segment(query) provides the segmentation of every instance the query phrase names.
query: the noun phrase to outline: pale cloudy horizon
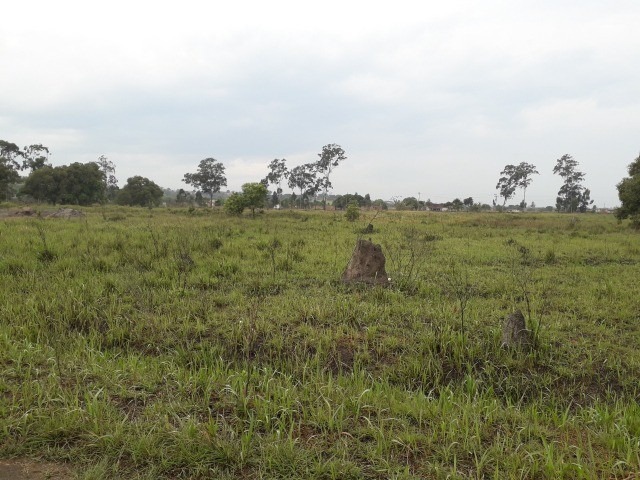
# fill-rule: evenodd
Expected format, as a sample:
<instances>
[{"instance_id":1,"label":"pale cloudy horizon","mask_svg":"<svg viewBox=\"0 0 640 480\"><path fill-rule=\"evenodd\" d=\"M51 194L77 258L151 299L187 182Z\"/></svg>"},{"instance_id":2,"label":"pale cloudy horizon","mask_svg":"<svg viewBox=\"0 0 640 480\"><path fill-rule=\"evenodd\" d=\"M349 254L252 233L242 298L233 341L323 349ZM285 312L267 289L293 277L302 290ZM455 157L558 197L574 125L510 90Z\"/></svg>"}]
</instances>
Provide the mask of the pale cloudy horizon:
<instances>
[{"instance_id":1,"label":"pale cloudy horizon","mask_svg":"<svg viewBox=\"0 0 640 480\"><path fill-rule=\"evenodd\" d=\"M185 172L195 172L200 159L214 157L225 165L230 191L266 176L268 163L275 158L286 158L290 167L315 160L323 145L337 142L349 157L332 175L333 193L368 193L374 198L418 196L438 202L471 196L478 202L491 203L500 172L506 164L533 163L539 171L526 195L539 206L553 205L562 180L551 173L557 158L571 153L586 176L584 184L599 207L618 205L616 186L640 150L640 64L636 59L640 48L640 4L632 1L506 1L396 2L392 3L327 1L317 5L289 1L233 3L119 1L94 5L78 1L51 2L24 0L4 7L5 18L0 35L0 138L23 146L40 142L51 149L53 165L93 161L103 154L115 163L120 186L132 175L142 175L169 189L188 188L181 181Z\"/></svg>"}]
</instances>

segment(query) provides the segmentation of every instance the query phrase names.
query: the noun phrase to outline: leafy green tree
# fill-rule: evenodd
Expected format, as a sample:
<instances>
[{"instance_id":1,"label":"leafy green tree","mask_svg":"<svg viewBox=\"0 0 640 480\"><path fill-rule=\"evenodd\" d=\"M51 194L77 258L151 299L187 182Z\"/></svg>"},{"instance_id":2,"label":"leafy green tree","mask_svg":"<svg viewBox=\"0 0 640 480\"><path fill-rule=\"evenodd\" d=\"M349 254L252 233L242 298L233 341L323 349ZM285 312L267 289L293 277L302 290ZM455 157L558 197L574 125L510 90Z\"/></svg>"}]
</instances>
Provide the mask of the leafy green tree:
<instances>
[{"instance_id":1,"label":"leafy green tree","mask_svg":"<svg viewBox=\"0 0 640 480\"><path fill-rule=\"evenodd\" d=\"M19 195L28 195L38 201L45 201L51 203L88 205L101 202L104 194L102 173L96 163L90 162L85 164L79 163L74 163L67 166L60 166L56 167L46 166L33 170L26 180Z\"/></svg>"},{"instance_id":2,"label":"leafy green tree","mask_svg":"<svg viewBox=\"0 0 640 480\"><path fill-rule=\"evenodd\" d=\"M261 183L258 182L254 183L247 183L242 186L243 191L242 196L244 197L245 207L250 209L252 213L252 216L255 216L255 210L259 208L263 208L266 202L268 191L266 186Z\"/></svg>"},{"instance_id":3,"label":"leafy green tree","mask_svg":"<svg viewBox=\"0 0 640 480\"><path fill-rule=\"evenodd\" d=\"M23 153L17 145L8 141L0 140L0 194L6 199L10 199L10 186L19 181L20 177L18 171L20 167L20 164L17 159L23 157Z\"/></svg>"},{"instance_id":4,"label":"leafy green tree","mask_svg":"<svg viewBox=\"0 0 640 480\"><path fill-rule=\"evenodd\" d=\"M634 177L640 175L640 154L628 167L628 171L630 176Z\"/></svg>"},{"instance_id":5,"label":"leafy green tree","mask_svg":"<svg viewBox=\"0 0 640 480\"><path fill-rule=\"evenodd\" d=\"M400 202L399 209L404 210L418 210L420 205L418 199L414 197L406 197Z\"/></svg>"},{"instance_id":6,"label":"leafy green tree","mask_svg":"<svg viewBox=\"0 0 640 480\"><path fill-rule=\"evenodd\" d=\"M185 205L187 196L185 190L181 188L179 190L176 195L176 204L179 205Z\"/></svg>"},{"instance_id":7,"label":"leafy green tree","mask_svg":"<svg viewBox=\"0 0 640 480\"><path fill-rule=\"evenodd\" d=\"M192 205L194 200L190 192L186 192L185 190L181 188L177 193L176 198L176 204L183 206L187 204L188 204Z\"/></svg>"},{"instance_id":8,"label":"leafy green tree","mask_svg":"<svg viewBox=\"0 0 640 480\"><path fill-rule=\"evenodd\" d=\"M118 204L122 205L137 206L143 206L150 207L159 205L164 193L161 187L160 187L152 181L145 177L139 176L135 176L127 179L127 184L119 191L116 199Z\"/></svg>"},{"instance_id":9,"label":"leafy green tree","mask_svg":"<svg viewBox=\"0 0 640 480\"><path fill-rule=\"evenodd\" d=\"M272 192L272 193L270 202L272 207L275 207L280 204L280 201L278 193L275 191Z\"/></svg>"},{"instance_id":10,"label":"leafy green tree","mask_svg":"<svg viewBox=\"0 0 640 480\"><path fill-rule=\"evenodd\" d=\"M514 196L518 183L516 176L516 166L510 164L505 166L502 172L498 182L495 189L499 190L499 194L503 199L503 207L505 206L507 201Z\"/></svg>"},{"instance_id":11,"label":"leafy green tree","mask_svg":"<svg viewBox=\"0 0 640 480\"><path fill-rule=\"evenodd\" d=\"M359 207L363 207L366 202L365 198L360 195L356 193L354 194L347 194L340 196L336 197L333 202L333 206L337 209L343 209L347 208L350 203L355 202Z\"/></svg>"},{"instance_id":12,"label":"leafy green tree","mask_svg":"<svg viewBox=\"0 0 640 480\"><path fill-rule=\"evenodd\" d=\"M116 198L119 189L117 184L118 182L115 176L115 164L104 155L100 155L97 162L104 177L103 180L104 186L105 200L112 201Z\"/></svg>"},{"instance_id":13,"label":"leafy green tree","mask_svg":"<svg viewBox=\"0 0 640 480\"><path fill-rule=\"evenodd\" d=\"M585 176L583 172L577 170L579 163L570 155L566 154L557 160L553 173L561 176L564 182L559 191L556 201L556 207L558 211L569 212L585 212L590 204L594 203L590 198L590 190L585 188L582 184Z\"/></svg>"},{"instance_id":14,"label":"leafy green tree","mask_svg":"<svg viewBox=\"0 0 640 480\"><path fill-rule=\"evenodd\" d=\"M83 163L76 162L64 167L57 167L53 170L58 170L59 186L58 203L71 204L88 205L94 203L102 203L104 196L104 190L103 175L97 163L93 162Z\"/></svg>"},{"instance_id":15,"label":"leafy green tree","mask_svg":"<svg viewBox=\"0 0 640 480\"><path fill-rule=\"evenodd\" d=\"M347 158L342 147L336 144L328 144L328 145L323 146L321 153L317 155L320 157L316 164L316 170L323 176L323 180L319 185L320 188L324 188L324 207L326 210L326 201L328 189L331 188L330 175L333 169L336 167Z\"/></svg>"},{"instance_id":16,"label":"leafy green tree","mask_svg":"<svg viewBox=\"0 0 640 480\"><path fill-rule=\"evenodd\" d=\"M451 208L456 211L460 211L463 207L463 203L459 198L455 198L451 203Z\"/></svg>"},{"instance_id":17,"label":"leafy green tree","mask_svg":"<svg viewBox=\"0 0 640 480\"><path fill-rule=\"evenodd\" d=\"M463 200L463 203L465 207L469 208L473 206L474 202L472 197L468 197Z\"/></svg>"},{"instance_id":18,"label":"leafy green tree","mask_svg":"<svg viewBox=\"0 0 640 480\"><path fill-rule=\"evenodd\" d=\"M532 176L534 175L538 175L539 173L534 165L525 162L521 162L516 168L517 178L517 186L523 190L523 198L522 202L526 205L526 191L529 186L533 181Z\"/></svg>"},{"instance_id":19,"label":"leafy green tree","mask_svg":"<svg viewBox=\"0 0 640 480\"><path fill-rule=\"evenodd\" d=\"M631 218L634 228L640 228L640 154L628 167L629 177L624 178L617 186L619 198L621 202L621 206L616 210L615 215L619 220Z\"/></svg>"},{"instance_id":20,"label":"leafy green tree","mask_svg":"<svg viewBox=\"0 0 640 480\"><path fill-rule=\"evenodd\" d=\"M245 208L249 208L252 212L252 216L255 217L255 210L259 208L263 208L266 202L268 193L267 187L261 182L257 182L253 183L247 183L242 186L242 193L233 193L225 202L224 207L226 212L232 215L241 215Z\"/></svg>"},{"instance_id":21,"label":"leafy green tree","mask_svg":"<svg viewBox=\"0 0 640 480\"><path fill-rule=\"evenodd\" d=\"M241 215L246 207L246 200L243 194L237 192L232 194L225 200L224 207L225 212L231 215L235 215L237 216Z\"/></svg>"},{"instance_id":22,"label":"leafy green tree","mask_svg":"<svg viewBox=\"0 0 640 480\"><path fill-rule=\"evenodd\" d=\"M197 173L187 173L184 175L183 182L196 188L209 195L210 199L210 205L213 205L213 195L221 190L221 186L227 186L227 180L225 174L225 169L224 165L213 158L206 158L200 161Z\"/></svg>"},{"instance_id":23,"label":"leafy green tree","mask_svg":"<svg viewBox=\"0 0 640 480\"><path fill-rule=\"evenodd\" d=\"M526 190L532 182L532 176L539 173L534 165L522 161L519 165L506 165L501 173L501 176L495 188L500 191L500 196L504 198L503 207L505 206L507 201L514 196L517 189L519 188L523 189L523 201L526 201Z\"/></svg>"},{"instance_id":24,"label":"leafy green tree","mask_svg":"<svg viewBox=\"0 0 640 480\"><path fill-rule=\"evenodd\" d=\"M300 207L302 208L303 199L316 193L319 187L317 173L315 164L303 164L292 169L289 174L288 181L289 187L293 189L297 187L300 191Z\"/></svg>"},{"instance_id":25,"label":"leafy green tree","mask_svg":"<svg viewBox=\"0 0 640 480\"><path fill-rule=\"evenodd\" d=\"M49 149L41 144L35 144L23 148L23 161L22 168L23 170L30 169L32 172L46 166L51 166L48 162L48 160L50 153Z\"/></svg>"},{"instance_id":26,"label":"leafy green tree","mask_svg":"<svg viewBox=\"0 0 640 480\"><path fill-rule=\"evenodd\" d=\"M372 207L377 210L388 210L388 206L386 202L382 199L377 199L372 202Z\"/></svg>"},{"instance_id":27,"label":"leafy green tree","mask_svg":"<svg viewBox=\"0 0 640 480\"><path fill-rule=\"evenodd\" d=\"M32 171L25 181L23 186L20 191L19 195L28 195L39 202L45 201L54 204L59 200L60 190L61 167L54 168L50 166L46 166Z\"/></svg>"},{"instance_id":28,"label":"leafy green tree","mask_svg":"<svg viewBox=\"0 0 640 480\"><path fill-rule=\"evenodd\" d=\"M581 193L579 197L578 206L578 210L581 214L587 212L589 208L594 202L590 197L590 189L584 189Z\"/></svg>"},{"instance_id":29,"label":"leafy green tree","mask_svg":"<svg viewBox=\"0 0 640 480\"><path fill-rule=\"evenodd\" d=\"M266 186L271 185L277 185L276 194L276 202L273 204L275 205L279 204L279 198L283 191L281 187L282 180L288 178L289 172L286 166L286 159L274 159L269 165L269 172L263 181Z\"/></svg>"},{"instance_id":30,"label":"leafy green tree","mask_svg":"<svg viewBox=\"0 0 640 480\"><path fill-rule=\"evenodd\" d=\"M20 168L20 165L16 159L25 155L16 144L4 140L0 140L0 156L4 159L11 162L17 170Z\"/></svg>"},{"instance_id":31,"label":"leafy green tree","mask_svg":"<svg viewBox=\"0 0 640 480\"><path fill-rule=\"evenodd\" d=\"M8 200L11 196L11 185L19 181L20 176L16 170L12 168L8 162L2 161L0 158L0 196L4 197L5 200Z\"/></svg>"}]
</instances>

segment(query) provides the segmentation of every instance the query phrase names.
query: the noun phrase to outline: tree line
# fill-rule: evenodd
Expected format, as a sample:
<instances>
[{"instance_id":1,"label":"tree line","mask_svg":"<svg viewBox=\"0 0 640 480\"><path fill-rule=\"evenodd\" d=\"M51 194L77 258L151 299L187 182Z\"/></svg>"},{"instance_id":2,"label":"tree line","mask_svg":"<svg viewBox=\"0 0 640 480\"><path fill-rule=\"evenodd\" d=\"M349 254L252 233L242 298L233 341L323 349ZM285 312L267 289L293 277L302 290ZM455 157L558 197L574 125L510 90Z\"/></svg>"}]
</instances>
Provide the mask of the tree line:
<instances>
[{"instance_id":1,"label":"tree line","mask_svg":"<svg viewBox=\"0 0 640 480\"><path fill-rule=\"evenodd\" d=\"M256 209L264 206L270 185L275 187L272 197L273 205L280 205L283 193L282 184L285 180L293 191L292 198L298 201L298 207L308 206L310 198L315 198L319 193L324 192L323 208L326 208L328 190L332 187L330 176L333 170L347 158L344 149L338 144L328 144L323 146L317 161L305 164L289 169L286 163L286 159L274 159L268 166L268 174L258 182L247 183L242 186L242 192L233 193L225 202L225 208L228 213L239 214L243 212L245 208L249 208L254 215ZM201 160L195 173L186 173L183 178L183 182L192 186L202 193L209 195L209 203L213 205L213 197L222 187L227 185L224 165L215 159L210 157ZM186 192L181 190L178 195L186 196ZM294 192L297 188L299 195Z\"/></svg>"},{"instance_id":2,"label":"tree line","mask_svg":"<svg viewBox=\"0 0 640 480\"><path fill-rule=\"evenodd\" d=\"M155 206L159 204L164 193L160 187L146 177L136 176L129 178L125 186L119 189L115 171L115 164L102 154L95 162L81 163L77 162L66 165L53 167L49 162L50 150L41 144L36 144L21 148L11 142L0 140L0 196L7 200L13 195L12 187L22 182L16 193L22 197L27 196L38 202L45 202L53 204L64 204L87 205L110 202L125 205ZM24 180L20 175L20 171L30 171Z\"/></svg>"},{"instance_id":3,"label":"tree line","mask_svg":"<svg viewBox=\"0 0 640 480\"><path fill-rule=\"evenodd\" d=\"M38 202L85 205L110 202L126 205L154 206L159 204L164 193L160 187L146 177L136 176L129 178L123 188L118 187L114 164L103 154L96 162L80 163L53 167L49 162L50 149L40 144L36 144L22 148L11 142L0 140L0 196L7 200L15 193L19 196L28 196ZM296 198L300 207L307 206L310 198L324 192L323 204L325 208L328 191L332 186L330 176L333 170L347 158L344 149L336 144L326 144L318 155L318 161L287 169L286 159L277 159L271 162L267 176L258 182L243 185L242 192L234 195L227 201L229 213L238 213L249 207L253 212L264 205L263 197L267 195L269 185L279 185L273 196L279 205L282 193L281 182L286 179L291 189L296 189L301 193ZM183 182L197 189L196 200L204 194L209 196L209 204L213 205L213 195L227 184L224 164L210 157L200 161L196 173L184 173ZM26 169L30 171L24 180L19 174ZM182 190L178 193L185 200L188 194ZM22 182L17 192L13 192L11 188Z\"/></svg>"},{"instance_id":4,"label":"tree line","mask_svg":"<svg viewBox=\"0 0 640 480\"><path fill-rule=\"evenodd\" d=\"M114 164L103 154L96 162L78 163L53 167L49 161L50 149L42 144L34 144L21 148L9 141L0 140L0 198L11 199L15 185L22 183L16 193L20 196L29 196L35 200L55 204L74 204L83 205L111 202L123 205L155 206L160 203L164 193L160 187L146 177L136 176L128 178L125 186L119 189ZM235 214L242 213L247 208L254 212L265 205L269 186L273 187L271 205L280 205L284 198L282 185L286 182L292 192L288 199L302 209L322 194L322 205L326 210L328 191L332 188L331 175L335 168L348 158L340 145L334 143L323 146L317 160L288 169L286 159L274 159L268 164L266 176L259 181L244 184L241 192L234 193L225 202L227 212ZM552 171L564 180L556 197L556 210L560 212L585 212L593 203L590 190L584 186L585 173L579 170L579 163L568 153L558 159ZM183 182L196 188L196 200L204 195L209 195L209 204L213 206L213 197L227 182L224 164L209 156L200 161L196 173L184 173ZM536 166L522 161L519 165L507 164L500 173L496 189L503 200L502 207L521 189L522 193L521 209L527 207L526 192L538 171ZM640 155L628 167L629 175L617 185L621 206L616 212L618 219L630 218L640 229ZM360 207L385 209L388 203L380 199L372 201L368 194L363 197L356 193L339 196L333 202L334 208L343 209L352 203ZM402 200L394 199L395 208L416 210L434 205L429 201L423 202L413 197L407 197ZM484 209L485 205L476 205L469 196L463 200L457 198L443 206L453 209ZM188 194L181 189L178 195L180 200L186 200ZM20 171L29 171L27 178L21 178ZM498 206L494 198L493 208Z\"/></svg>"}]
</instances>

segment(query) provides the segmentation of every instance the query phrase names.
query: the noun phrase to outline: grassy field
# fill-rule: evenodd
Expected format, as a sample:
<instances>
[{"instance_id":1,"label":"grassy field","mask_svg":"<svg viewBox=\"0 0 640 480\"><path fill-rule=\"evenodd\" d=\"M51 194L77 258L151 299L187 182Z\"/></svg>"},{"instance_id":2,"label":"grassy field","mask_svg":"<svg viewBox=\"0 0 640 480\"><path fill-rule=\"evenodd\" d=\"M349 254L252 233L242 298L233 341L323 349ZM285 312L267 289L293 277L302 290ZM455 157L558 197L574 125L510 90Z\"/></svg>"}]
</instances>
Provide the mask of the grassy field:
<instances>
[{"instance_id":1,"label":"grassy field","mask_svg":"<svg viewBox=\"0 0 640 480\"><path fill-rule=\"evenodd\" d=\"M388 212L374 218L374 232L363 236L383 245L391 288L346 286L339 281L358 237L375 213L366 211L357 223L348 223L340 212L269 212L258 217L228 218L220 212L179 209L94 208L78 219L6 218L0 222L0 458L40 459L69 464L79 479L236 478L253 479L584 478L639 478L640 464L640 236L606 215ZM522 351L501 347L501 322L519 307L536 335L534 348Z\"/></svg>"}]
</instances>

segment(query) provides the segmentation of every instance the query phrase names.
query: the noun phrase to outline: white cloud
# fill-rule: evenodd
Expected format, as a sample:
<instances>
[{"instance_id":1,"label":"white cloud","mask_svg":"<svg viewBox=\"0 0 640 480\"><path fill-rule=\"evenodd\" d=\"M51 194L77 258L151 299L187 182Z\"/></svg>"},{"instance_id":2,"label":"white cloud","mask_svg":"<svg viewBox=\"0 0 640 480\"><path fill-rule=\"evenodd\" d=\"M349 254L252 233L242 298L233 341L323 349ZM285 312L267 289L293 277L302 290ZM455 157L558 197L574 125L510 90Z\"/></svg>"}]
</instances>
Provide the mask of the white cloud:
<instances>
[{"instance_id":1,"label":"white cloud","mask_svg":"<svg viewBox=\"0 0 640 480\"><path fill-rule=\"evenodd\" d=\"M558 132L564 133L574 131L580 131L585 137L585 141L589 141L595 135L609 135L616 132L623 131L630 133L637 128L637 120L640 116L640 104L610 107L602 105L593 98L582 98L578 99L562 99L527 108L520 113L526 129L533 134L540 136L545 133Z\"/></svg>"},{"instance_id":2,"label":"white cloud","mask_svg":"<svg viewBox=\"0 0 640 480\"><path fill-rule=\"evenodd\" d=\"M491 195L499 170L514 160L535 162L544 173L534 180L529 195L553 200L558 182L549 172L556 157L571 152L585 167L596 201L616 202L615 185L637 151L640 69L636 57L640 47L640 5L633 1L508 2L504 0L432 2L325 2L312 4L290 1L188 2L169 4L145 1L90 4L74 0L25 0L5 5L0 44L0 121L3 138L20 144L43 143L51 148L54 160L89 161L106 152L125 175L144 174L166 186L180 187L182 175L210 155L228 164L229 183L235 187L263 176L270 159L286 157L293 165L313 160L323 144L337 142L345 147L350 159L336 171L335 191L367 191L382 197L420 192L427 196Z\"/></svg>"}]
</instances>

